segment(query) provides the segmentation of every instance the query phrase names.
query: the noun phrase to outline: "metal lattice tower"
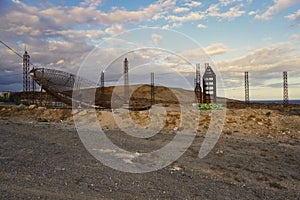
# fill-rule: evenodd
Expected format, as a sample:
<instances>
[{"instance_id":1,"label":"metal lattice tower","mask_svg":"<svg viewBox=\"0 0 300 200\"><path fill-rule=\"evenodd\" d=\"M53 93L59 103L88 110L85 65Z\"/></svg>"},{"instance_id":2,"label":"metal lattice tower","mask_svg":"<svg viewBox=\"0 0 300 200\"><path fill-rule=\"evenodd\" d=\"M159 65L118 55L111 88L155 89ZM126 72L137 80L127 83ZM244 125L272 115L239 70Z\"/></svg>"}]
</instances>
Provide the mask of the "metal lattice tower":
<instances>
[{"instance_id":1,"label":"metal lattice tower","mask_svg":"<svg viewBox=\"0 0 300 200\"><path fill-rule=\"evenodd\" d=\"M100 90L101 100L103 103L104 95L104 86L105 88L104 83L104 71L102 71L100 75Z\"/></svg>"},{"instance_id":2,"label":"metal lattice tower","mask_svg":"<svg viewBox=\"0 0 300 200\"><path fill-rule=\"evenodd\" d=\"M155 95L154 86L155 88L154 81L154 72L151 72L151 105L154 105L155 103Z\"/></svg>"},{"instance_id":3,"label":"metal lattice tower","mask_svg":"<svg viewBox=\"0 0 300 200\"><path fill-rule=\"evenodd\" d=\"M104 71L102 71L100 75L100 87L103 88L104 88Z\"/></svg>"},{"instance_id":4,"label":"metal lattice tower","mask_svg":"<svg viewBox=\"0 0 300 200\"><path fill-rule=\"evenodd\" d=\"M283 104L287 105L289 104L288 93L288 76L286 71L284 71L283 74Z\"/></svg>"},{"instance_id":5,"label":"metal lattice tower","mask_svg":"<svg viewBox=\"0 0 300 200\"><path fill-rule=\"evenodd\" d=\"M200 64L196 64L196 71L195 86L194 93L195 91L195 98L197 99L195 99L197 103L201 103L202 101L202 89L200 85L201 79L200 68Z\"/></svg>"},{"instance_id":6,"label":"metal lattice tower","mask_svg":"<svg viewBox=\"0 0 300 200\"><path fill-rule=\"evenodd\" d=\"M31 81L32 91L32 104L35 104L35 96L36 84L33 78L31 77L30 76ZM33 69L34 71L34 66Z\"/></svg>"},{"instance_id":7,"label":"metal lattice tower","mask_svg":"<svg viewBox=\"0 0 300 200\"><path fill-rule=\"evenodd\" d=\"M30 64L30 57L27 51L25 49L25 52L23 56L23 92L27 92L26 93L30 91L30 77L29 72L30 68L29 70Z\"/></svg>"},{"instance_id":8,"label":"metal lattice tower","mask_svg":"<svg viewBox=\"0 0 300 200\"><path fill-rule=\"evenodd\" d=\"M245 72L244 78L245 84L245 103L249 104L248 103L250 102L249 93L249 79L248 72Z\"/></svg>"},{"instance_id":9,"label":"metal lattice tower","mask_svg":"<svg viewBox=\"0 0 300 200\"><path fill-rule=\"evenodd\" d=\"M129 63L128 65L128 60L129 59L125 58L124 63L124 92L125 102L129 97L129 80L128 73L128 69Z\"/></svg>"},{"instance_id":10,"label":"metal lattice tower","mask_svg":"<svg viewBox=\"0 0 300 200\"><path fill-rule=\"evenodd\" d=\"M203 76L203 102L206 103L211 103L212 100L215 104L216 102L216 75L212 68L211 67L208 63L205 63L205 72Z\"/></svg>"}]
</instances>

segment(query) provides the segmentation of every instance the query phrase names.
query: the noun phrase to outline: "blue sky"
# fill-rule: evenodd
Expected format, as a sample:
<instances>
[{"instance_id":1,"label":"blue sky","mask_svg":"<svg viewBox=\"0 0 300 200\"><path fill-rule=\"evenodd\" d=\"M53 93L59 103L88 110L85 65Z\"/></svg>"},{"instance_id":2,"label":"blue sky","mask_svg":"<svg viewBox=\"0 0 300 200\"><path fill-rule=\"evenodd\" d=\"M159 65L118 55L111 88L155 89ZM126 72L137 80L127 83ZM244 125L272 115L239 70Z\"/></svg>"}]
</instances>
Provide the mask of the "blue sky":
<instances>
[{"instance_id":1,"label":"blue sky","mask_svg":"<svg viewBox=\"0 0 300 200\"><path fill-rule=\"evenodd\" d=\"M289 71L289 89L290 99L300 99L300 5L299 0L222 0L206 1L178 0L154 1L128 0L89 0L77 1L55 0L49 1L27 0L5 0L0 2L1 23L0 28L0 39L8 44L22 54L26 43L32 62L38 66L43 66L76 73L91 51L102 41L116 37L125 31L145 27L156 27L165 31L173 30L185 35L198 43L211 58L223 81L223 88L226 96L230 98L243 99L243 71L249 71L250 77L250 99L282 99L282 71ZM2 45L0 49L0 90L7 90L18 91L22 89L22 61L10 52ZM187 55L184 43L190 43L177 40L175 34L172 40L161 31L153 32L148 36L136 33L130 37L140 38L140 42L145 43L150 41L158 47L168 41L183 51L178 54ZM118 49L110 50L100 51L103 62L97 63L102 66L109 60L118 58ZM198 62L203 65L198 49L191 44L188 58L193 65ZM132 67L140 62L145 56L136 54L131 62ZM178 69L188 80L193 80L194 73L188 71L180 71L184 67ZM173 67L165 59L161 64ZM147 55L152 53L157 56L157 52L147 51ZM90 66L98 71L97 66ZM124 43L122 49L129 45ZM197 55L199 60L193 60ZM158 72L161 67L157 66Z\"/></svg>"}]
</instances>

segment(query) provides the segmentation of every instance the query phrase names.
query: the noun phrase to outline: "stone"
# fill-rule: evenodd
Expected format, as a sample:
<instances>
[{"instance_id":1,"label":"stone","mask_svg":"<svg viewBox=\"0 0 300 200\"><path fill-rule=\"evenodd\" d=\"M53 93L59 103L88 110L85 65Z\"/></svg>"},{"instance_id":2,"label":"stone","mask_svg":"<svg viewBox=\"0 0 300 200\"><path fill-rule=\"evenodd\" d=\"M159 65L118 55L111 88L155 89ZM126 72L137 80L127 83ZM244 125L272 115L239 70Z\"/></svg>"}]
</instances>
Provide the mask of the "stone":
<instances>
[{"instance_id":1,"label":"stone","mask_svg":"<svg viewBox=\"0 0 300 200\"><path fill-rule=\"evenodd\" d=\"M221 150L219 150L215 153L218 155L223 155L225 153Z\"/></svg>"},{"instance_id":2,"label":"stone","mask_svg":"<svg viewBox=\"0 0 300 200\"><path fill-rule=\"evenodd\" d=\"M81 111L78 113L78 116L85 116L87 113L87 111L85 110Z\"/></svg>"},{"instance_id":3,"label":"stone","mask_svg":"<svg viewBox=\"0 0 300 200\"><path fill-rule=\"evenodd\" d=\"M27 108L30 110L32 110L36 108L37 107L34 103L33 105L31 105Z\"/></svg>"},{"instance_id":4,"label":"stone","mask_svg":"<svg viewBox=\"0 0 300 200\"><path fill-rule=\"evenodd\" d=\"M18 111L21 111L26 109L27 107L25 105L21 104L17 106L14 108Z\"/></svg>"}]
</instances>

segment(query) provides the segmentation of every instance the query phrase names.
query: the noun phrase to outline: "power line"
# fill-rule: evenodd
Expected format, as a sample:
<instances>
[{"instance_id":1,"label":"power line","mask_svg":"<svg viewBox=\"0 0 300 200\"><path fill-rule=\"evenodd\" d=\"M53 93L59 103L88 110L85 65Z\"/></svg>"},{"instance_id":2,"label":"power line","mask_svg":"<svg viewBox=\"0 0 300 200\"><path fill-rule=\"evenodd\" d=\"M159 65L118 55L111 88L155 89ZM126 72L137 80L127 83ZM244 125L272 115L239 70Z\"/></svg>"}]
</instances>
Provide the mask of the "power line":
<instances>
[{"instance_id":1,"label":"power line","mask_svg":"<svg viewBox=\"0 0 300 200\"><path fill-rule=\"evenodd\" d=\"M15 50L9 46L1 40L0 39L0 43L1 43L10 50L14 53L19 57L23 59L23 56L20 54ZM30 62L29 61L29 65L33 66L35 69L37 66Z\"/></svg>"},{"instance_id":2,"label":"power line","mask_svg":"<svg viewBox=\"0 0 300 200\"><path fill-rule=\"evenodd\" d=\"M10 47L5 43L1 40L0 41L0 42L14 53L21 58L23 58L23 56L21 55L16 51L12 48Z\"/></svg>"}]
</instances>

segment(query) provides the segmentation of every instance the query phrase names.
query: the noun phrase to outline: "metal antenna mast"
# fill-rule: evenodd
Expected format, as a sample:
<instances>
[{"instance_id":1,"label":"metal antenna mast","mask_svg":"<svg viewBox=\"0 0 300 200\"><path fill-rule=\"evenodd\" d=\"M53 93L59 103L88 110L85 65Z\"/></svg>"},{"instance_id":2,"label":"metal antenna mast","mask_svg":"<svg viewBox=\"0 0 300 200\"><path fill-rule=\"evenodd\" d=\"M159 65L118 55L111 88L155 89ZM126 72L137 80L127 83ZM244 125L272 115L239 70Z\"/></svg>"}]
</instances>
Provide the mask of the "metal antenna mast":
<instances>
[{"instance_id":1,"label":"metal antenna mast","mask_svg":"<svg viewBox=\"0 0 300 200\"><path fill-rule=\"evenodd\" d=\"M125 102L129 97L129 84L128 69L128 60L129 59L125 58L124 63L124 92Z\"/></svg>"},{"instance_id":2,"label":"metal antenna mast","mask_svg":"<svg viewBox=\"0 0 300 200\"><path fill-rule=\"evenodd\" d=\"M287 105L289 104L288 91L288 76L286 71L284 71L283 74L283 104Z\"/></svg>"},{"instance_id":3,"label":"metal antenna mast","mask_svg":"<svg viewBox=\"0 0 300 200\"><path fill-rule=\"evenodd\" d=\"M201 79L200 68L200 64L196 64L196 71L195 86L195 90L194 88L195 92L196 102L198 103L202 103L202 90L200 85Z\"/></svg>"},{"instance_id":4,"label":"metal antenna mast","mask_svg":"<svg viewBox=\"0 0 300 200\"><path fill-rule=\"evenodd\" d=\"M155 103L155 93L154 88L155 90L154 85L154 72L151 72L151 105L154 105Z\"/></svg>"},{"instance_id":5,"label":"metal antenna mast","mask_svg":"<svg viewBox=\"0 0 300 200\"><path fill-rule=\"evenodd\" d=\"M101 95L100 93L101 99L101 101L104 102L104 71L101 71L100 78L100 89Z\"/></svg>"},{"instance_id":6,"label":"metal antenna mast","mask_svg":"<svg viewBox=\"0 0 300 200\"><path fill-rule=\"evenodd\" d=\"M30 92L30 77L29 72L30 68L29 70L30 64L30 57L27 51L25 49L25 52L23 56L23 92L27 92L26 93Z\"/></svg>"},{"instance_id":7,"label":"metal antenna mast","mask_svg":"<svg viewBox=\"0 0 300 200\"><path fill-rule=\"evenodd\" d=\"M249 92L249 79L248 72L245 72L244 78L245 84L245 102L246 104L250 103Z\"/></svg>"}]
</instances>

